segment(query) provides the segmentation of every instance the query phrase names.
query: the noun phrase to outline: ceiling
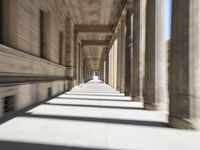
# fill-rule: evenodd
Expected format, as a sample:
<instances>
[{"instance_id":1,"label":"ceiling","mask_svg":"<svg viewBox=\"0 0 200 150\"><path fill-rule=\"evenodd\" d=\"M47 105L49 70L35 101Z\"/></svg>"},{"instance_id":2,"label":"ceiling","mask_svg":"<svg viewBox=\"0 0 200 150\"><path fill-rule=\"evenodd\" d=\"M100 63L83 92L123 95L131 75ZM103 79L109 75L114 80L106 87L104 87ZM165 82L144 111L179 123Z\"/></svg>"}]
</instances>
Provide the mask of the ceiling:
<instances>
[{"instance_id":1,"label":"ceiling","mask_svg":"<svg viewBox=\"0 0 200 150\"><path fill-rule=\"evenodd\" d=\"M86 26L93 25L102 25L106 26L109 25L113 26L116 18L117 16L117 12L121 6L123 0L63 0L63 4L65 4L65 11L68 11L68 13L75 25L88 25ZM89 45L91 46L85 46L83 47L84 55L88 61L90 66L92 70L99 70L100 64L107 47L103 46ZM81 40L98 40L109 41L113 35L104 33L102 34L98 32L97 33L91 32L93 33L80 33L79 36Z\"/></svg>"}]
</instances>

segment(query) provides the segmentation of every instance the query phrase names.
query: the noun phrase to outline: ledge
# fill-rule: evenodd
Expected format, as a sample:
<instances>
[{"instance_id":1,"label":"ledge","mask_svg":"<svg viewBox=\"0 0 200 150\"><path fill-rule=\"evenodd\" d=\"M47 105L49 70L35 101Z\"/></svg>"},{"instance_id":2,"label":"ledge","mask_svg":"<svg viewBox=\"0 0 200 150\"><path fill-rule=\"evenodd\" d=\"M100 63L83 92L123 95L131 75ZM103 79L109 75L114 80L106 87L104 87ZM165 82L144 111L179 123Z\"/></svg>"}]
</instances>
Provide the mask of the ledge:
<instances>
[{"instance_id":1,"label":"ledge","mask_svg":"<svg viewBox=\"0 0 200 150\"><path fill-rule=\"evenodd\" d=\"M25 53L17 50L0 44L0 75L15 76L43 76L64 77L66 76L66 72L67 70L71 70L71 68L66 68L66 67L49 61L30 54Z\"/></svg>"},{"instance_id":2,"label":"ledge","mask_svg":"<svg viewBox=\"0 0 200 150\"><path fill-rule=\"evenodd\" d=\"M41 58L38 56L34 56L36 55L29 54L25 52L12 48L2 44L0 44L0 52L2 52L16 56L21 57L19 58L29 59L30 61L34 61L35 63L35 61L48 64L51 65L58 66L56 67L61 67L65 68L65 66L60 65L51 61Z\"/></svg>"}]
</instances>

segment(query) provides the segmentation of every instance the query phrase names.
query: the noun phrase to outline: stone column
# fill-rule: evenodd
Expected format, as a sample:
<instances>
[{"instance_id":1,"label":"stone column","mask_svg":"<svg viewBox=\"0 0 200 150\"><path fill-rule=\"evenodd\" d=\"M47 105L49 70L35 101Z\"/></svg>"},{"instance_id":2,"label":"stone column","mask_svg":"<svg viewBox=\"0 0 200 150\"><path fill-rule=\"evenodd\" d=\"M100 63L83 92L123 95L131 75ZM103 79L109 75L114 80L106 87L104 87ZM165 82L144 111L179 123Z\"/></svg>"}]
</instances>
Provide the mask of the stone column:
<instances>
[{"instance_id":1,"label":"stone column","mask_svg":"<svg viewBox=\"0 0 200 150\"><path fill-rule=\"evenodd\" d=\"M109 80L109 53L107 53L106 60L105 59L106 63L106 74L105 77L106 75L105 82L106 83L108 84Z\"/></svg>"},{"instance_id":2,"label":"stone column","mask_svg":"<svg viewBox=\"0 0 200 150\"><path fill-rule=\"evenodd\" d=\"M120 67L121 66L120 70L121 74L120 72L121 77L120 82L120 92L123 93L125 92L125 55L126 43L125 45L126 41L126 17L124 16L122 16L121 21L121 54L120 52L121 59L121 63Z\"/></svg>"},{"instance_id":3,"label":"stone column","mask_svg":"<svg viewBox=\"0 0 200 150\"><path fill-rule=\"evenodd\" d=\"M116 88L119 92L121 85L121 66L122 68L121 61L121 53L122 49L121 48L122 41L121 37L122 39L121 34L122 34L121 29L121 21L120 19L117 29L117 38L118 40L117 45L118 43L117 48L117 69L116 67L117 71L117 88Z\"/></svg>"},{"instance_id":4,"label":"stone column","mask_svg":"<svg viewBox=\"0 0 200 150\"><path fill-rule=\"evenodd\" d=\"M83 47L79 42L79 47L80 57L79 55L80 61L79 60L80 65L79 63L80 69L79 67L80 73L79 77L80 83L83 83L84 82L83 77L83 66L84 68L83 63L84 59L83 54Z\"/></svg>"},{"instance_id":5,"label":"stone column","mask_svg":"<svg viewBox=\"0 0 200 150\"><path fill-rule=\"evenodd\" d=\"M136 101L140 101L143 100L143 89L144 71L144 67L145 49L145 25L146 7L146 0L134 0L134 5L133 12L134 16L133 25L133 49L132 53L131 76L131 84L132 100Z\"/></svg>"},{"instance_id":6,"label":"stone column","mask_svg":"<svg viewBox=\"0 0 200 150\"><path fill-rule=\"evenodd\" d=\"M173 1L172 30L172 37L170 55L170 69L169 90L170 94L169 125L173 127L182 128L187 128L200 129L200 0L177 0Z\"/></svg>"},{"instance_id":7,"label":"stone column","mask_svg":"<svg viewBox=\"0 0 200 150\"><path fill-rule=\"evenodd\" d=\"M117 89L117 51L118 43L117 45L118 41L116 38L113 45L113 85L114 89Z\"/></svg>"},{"instance_id":8,"label":"stone column","mask_svg":"<svg viewBox=\"0 0 200 150\"><path fill-rule=\"evenodd\" d=\"M125 14L124 11L120 19L117 30L117 42L118 40L117 44L118 42L117 49L117 90L121 91L119 92L124 92L125 86L124 84L125 80L125 41L126 39L125 34L126 36L125 31Z\"/></svg>"},{"instance_id":9,"label":"stone column","mask_svg":"<svg viewBox=\"0 0 200 150\"><path fill-rule=\"evenodd\" d=\"M112 67L111 63L113 63L111 61L112 57L111 56L111 52L112 48L111 47L108 51L108 66L109 64L108 69L109 69L108 73L109 71L108 76L108 83L111 87L111 76L112 72L111 67Z\"/></svg>"},{"instance_id":10,"label":"stone column","mask_svg":"<svg viewBox=\"0 0 200 150\"><path fill-rule=\"evenodd\" d=\"M76 78L75 75L75 62L74 57L75 59L74 53L75 55L74 48L74 25L71 19L70 18L66 18L65 25L65 29L66 41L65 39L66 44L65 49L66 47L66 75L69 80L69 84L68 86L70 90L74 85L74 79Z\"/></svg>"},{"instance_id":11,"label":"stone column","mask_svg":"<svg viewBox=\"0 0 200 150\"><path fill-rule=\"evenodd\" d=\"M114 63L113 54L113 46L112 46L109 51L109 85L113 87L113 78L114 80L113 71L113 61Z\"/></svg>"},{"instance_id":12,"label":"stone column","mask_svg":"<svg viewBox=\"0 0 200 150\"><path fill-rule=\"evenodd\" d=\"M83 82L86 83L87 82L86 79L86 59L84 57L83 62Z\"/></svg>"},{"instance_id":13,"label":"stone column","mask_svg":"<svg viewBox=\"0 0 200 150\"><path fill-rule=\"evenodd\" d=\"M104 80L103 80L105 84L106 82L106 76L107 72L105 71L107 71L106 66L107 68L105 58L103 62L104 68L104 76L103 74L104 78Z\"/></svg>"},{"instance_id":14,"label":"stone column","mask_svg":"<svg viewBox=\"0 0 200 150\"><path fill-rule=\"evenodd\" d=\"M126 20L126 41L125 56L125 92L124 90L125 94L126 95L130 95L130 91L131 83L130 85L131 79L131 53L132 45L130 44L132 44L131 40L132 42L131 37L131 21L132 9L127 9Z\"/></svg>"},{"instance_id":15,"label":"stone column","mask_svg":"<svg viewBox=\"0 0 200 150\"><path fill-rule=\"evenodd\" d=\"M86 58L84 58L83 61L83 77L84 83L85 83L92 79L92 70L91 72L90 67Z\"/></svg>"},{"instance_id":16,"label":"stone column","mask_svg":"<svg viewBox=\"0 0 200 150\"><path fill-rule=\"evenodd\" d=\"M114 89L114 43L111 49L111 61L110 59L111 68L110 66L111 72L110 77L111 81L111 85Z\"/></svg>"},{"instance_id":17,"label":"stone column","mask_svg":"<svg viewBox=\"0 0 200 150\"><path fill-rule=\"evenodd\" d=\"M99 79L102 81L104 81L104 62L102 62L101 67L99 72L100 76L99 74Z\"/></svg>"},{"instance_id":18,"label":"stone column","mask_svg":"<svg viewBox=\"0 0 200 150\"><path fill-rule=\"evenodd\" d=\"M145 63L145 71L144 104L144 108L146 109L155 110L166 109L167 93L167 63L166 58L167 58L165 42L164 35L165 30L164 25L164 4L165 4L164 0L147 0L146 19L146 42Z\"/></svg>"},{"instance_id":19,"label":"stone column","mask_svg":"<svg viewBox=\"0 0 200 150\"><path fill-rule=\"evenodd\" d=\"M76 72L75 70L76 74L75 72L76 78L76 84L79 85L80 83L80 52L78 40L78 34L75 30L74 36L74 40L75 52L76 52L74 56L75 56L74 60L75 58L75 63L76 65L75 64Z\"/></svg>"}]
</instances>

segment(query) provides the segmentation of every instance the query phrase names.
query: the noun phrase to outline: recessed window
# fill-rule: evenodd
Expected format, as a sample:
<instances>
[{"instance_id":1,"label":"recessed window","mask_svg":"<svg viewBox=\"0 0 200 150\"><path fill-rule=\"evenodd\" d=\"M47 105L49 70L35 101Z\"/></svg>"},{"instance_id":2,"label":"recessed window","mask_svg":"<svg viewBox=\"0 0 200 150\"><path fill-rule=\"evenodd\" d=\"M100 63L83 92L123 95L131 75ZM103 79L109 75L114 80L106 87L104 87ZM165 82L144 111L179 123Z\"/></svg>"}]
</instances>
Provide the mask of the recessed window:
<instances>
[{"instance_id":1,"label":"recessed window","mask_svg":"<svg viewBox=\"0 0 200 150\"><path fill-rule=\"evenodd\" d=\"M6 96L8 97L4 97L4 112L5 114L10 112L14 112L15 110L15 96Z\"/></svg>"},{"instance_id":2,"label":"recessed window","mask_svg":"<svg viewBox=\"0 0 200 150\"><path fill-rule=\"evenodd\" d=\"M64 47L63 44L63 36L64 38L63 33L61 30L59 33L59 64L64 65L63 60L64 54L63 50L64 52L63 47Z\"/></svg>"},{"instance_id":3,"label":"recessed window","mask_svg":"<svg viewBox=\"0 0 200 150\"><path fill-rule=\"evenodd\" d=\"M52 97L52 87L49 87L48 90L48 97Z\"/></svg>"},{"instance_id":4,"label":"recessed window","mask_svg":"<svg viewBox=\"0 0 200 150\"><path fill-rule=\"evenodd\" d=\"M12 2L9 0L0 0L0 43L4 45L11 46L9 47L14 47L14 42L13 42L16 38L16 34L15 29L16 25L12 25L17 22L16 15L16 8L12 8Z\"/></svg>"},{"instance_id":5,"label":"recessed window","mask_svg":"<svg viewBox=\"0 0 200 150\"><path fill-rule=\"evenodd\" d=\"M48 54L50 42L49 43L50 39L50 13L47 13L41 10L40 11L40 57L46 59L48 59Z\"/></svg>"}]
</instances>

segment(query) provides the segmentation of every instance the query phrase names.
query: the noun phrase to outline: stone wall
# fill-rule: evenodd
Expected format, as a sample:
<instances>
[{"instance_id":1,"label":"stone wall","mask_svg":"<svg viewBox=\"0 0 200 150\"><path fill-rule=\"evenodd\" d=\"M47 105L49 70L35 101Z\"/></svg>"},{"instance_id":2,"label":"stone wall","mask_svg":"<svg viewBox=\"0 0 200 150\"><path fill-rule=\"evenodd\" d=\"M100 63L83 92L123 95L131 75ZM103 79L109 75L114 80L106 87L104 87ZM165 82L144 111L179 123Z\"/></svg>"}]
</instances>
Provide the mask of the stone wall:
<instances>
[{"instance_id":1,"label":"stone wall","mask_svg":"<svg viewBox=\"0 0 200 150\"><path fill-rule=\"evenodd\" d=\"M5 98L9 96L14 97L14 107L15 111L21 109L37 102L59 94L69 89L69 85L73 86L74 84L73 77L70 76L74 70L73 68L65 66L67 62L65 55L67 55L66 44L66 34L65 30L67 29L65 16L61 13L61 4L54 0L2 0L0 4L1 11L0 18L0 91L0 117L4 116L5 104ZM45 50L47 55L45 58L41 56L41 29L43 31L46 37L46 46ZM48 17L42 20L47 22L45 28L41 28L41 12L48 16Z\"/></svg>"},{"instance_id":2,"label":"stone wall","mask_svg":"<svg viewBox=\"0 0 200 150\"><path fill-rule=\"evenodd\" d=\"M7 85L0 87L0 117L4 116L4 109L5 105L4 102L4 98L10 96L14 96L14 107L15 111L22 109L35 103L48 98L51 97L49 94L49 88L51 88L51 95L56 95L61 93L68 88L63 86L67 86L67 81L53 81L51 82L33 82L25 84Z\"/></svg>"},{"instance_id":3,"label":"stone wall","mask_svg":"<svg viewBox=\"0 0 200 150\"><path fill-rule=\"evenodd\" d=\"M3 0L2 4L3 8L3 16L2 37L2 43L6 45L35 56L40 56L40 24L41 18L40 13L41 11L45 13L49 14L48 27L49 28L48 33L48 60L53 61L51 62L59 63L59 31L64 33L65 25L65 21L63 16L59 10L58 5L56 5L56 1L52 0L40 0L42 1L36 0Z\"/></svg>"}]
</instances>

